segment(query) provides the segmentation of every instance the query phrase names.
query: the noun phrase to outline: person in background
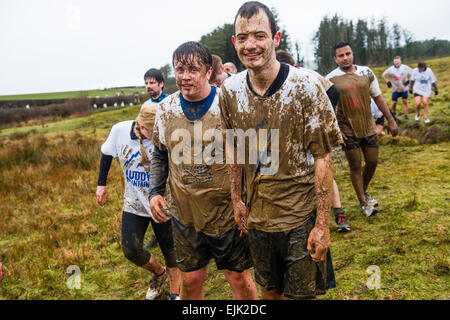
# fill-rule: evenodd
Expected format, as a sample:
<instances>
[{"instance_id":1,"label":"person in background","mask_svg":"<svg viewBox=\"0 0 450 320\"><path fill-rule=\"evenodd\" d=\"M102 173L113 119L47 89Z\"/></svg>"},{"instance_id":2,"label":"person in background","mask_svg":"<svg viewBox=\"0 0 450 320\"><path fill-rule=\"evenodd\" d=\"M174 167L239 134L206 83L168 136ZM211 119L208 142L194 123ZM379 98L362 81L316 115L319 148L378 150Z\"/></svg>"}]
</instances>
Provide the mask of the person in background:
<instances>
[{"instance_id":1,"label":"person in background","mask_svg":"<svg viewBox=\"0 0 450 320\"><path fill-rule=\"evenodd\" d=\"M401 97L403 102L404 114L404 119L408 120L408 89L409 79L412 74L412 70L409 66L402 64L402 60L400 56L395 56L393 62L393 66L392 66L383 72L382 77L386 82L388 87L392 89L392 111L395 116L396 114L396 106L398 98Z\"/></svg>"},{"instance_id":2,"label":"person in background","mask_svg":"<svg viewBox=\"0 0 450 320\"><path fill-rule=\"evenodd\" d=\"M238 72L237 68L234 63L230 62L228 62L223 65L223 71L227 73L233 74L237 74Z\"/></svg>"},{"instance_id":3,"label":"person in background","mask_svg":"<svg viewBox=\"0 0 450 320\"><path fill-rule=\"evenodd\" d=\"M224 80L231 76L232 75L228 73L223 71L222 59L218 56L216 55L212 55L212 68L211 79L210 77L209 83L219 89Z\"/></svg>"},{"instance_id":4,"label":"person in background","mask_svg":"<svg viewBox=\"0 0 450 320\"><path fill-rule=\"evenodd\" d=\"M398 133L398 127L384 100L375 75L369 67L355 65L353 53L350 43L340 42L333 47L335 63L339 66L327 75L327 79L334 83L340 93L338 106L336 114L341 132L345 142L344 150L349 164L351 180L363 214L368 217L375 215L379 211L375 208L379 204L367 191L370 183L375 173L378 162L379 145L376 125L371 113L370 101L371 97L388 121L388 127L394 138ZM364 171L361 170L361 152L365 161Z\"/></svg>"},{"instance_id":5,"label":"person in background","mask_svg":"<svg viewBox=\"0 0 450 320\"><path fill-rule=\"evenodd\" d=\"M146 89L150 96L150 101L152 102L159 103L168 96L164 91L164 78L162 73L160 70L152 68L145 73L144 78Z\"/></svg>"},{"instance_id":6,"label":"person in background","mask_svg":"<svg viewBox=\"0 0 450 320\"><path fill-rule=\"evenodd\" d=\"M428 116L428 102L432 92L432 87L436 96L438 93L438 88L436 83L437 81L433 72L431 68L427 67L425 62L422 61L418 63L418 67L414 69L412 74L410 88L410 92L414 94L417 111L415 118L416 122L420 120L420 108L422 101L423 103L424 115L425 123L430 123L430 120Z\"/></svg>"},{"instance_id":7,"label":"person in background","mask_svg":"<svg viewBox=\"0 0 450 320\"><path fill-rule=\"evenodd\" d=\"M150 191L150 165L153 147L152 133L156 110L156 104L154 103L141 109L136 119L117 123L113 126L107 139L101 148L102 155L100 165L98 184L96 193L97 201L100 205L104 204L107 198L107 177L113 158L118 158L125 177L125 187L122 220L122 249L125 257L136 265L152 273L153 277L146 295L146 300L155 300L161 293L162 286L169 277L170 295L169 300L179 300L179 287L180 277L176 262L172 231L171 222L159 223L152 215L148 198ZM143 248L143 240L149 223L151 223L166 263L166 268L158 262L153 254Z\"/></svg>"}]
</instances>

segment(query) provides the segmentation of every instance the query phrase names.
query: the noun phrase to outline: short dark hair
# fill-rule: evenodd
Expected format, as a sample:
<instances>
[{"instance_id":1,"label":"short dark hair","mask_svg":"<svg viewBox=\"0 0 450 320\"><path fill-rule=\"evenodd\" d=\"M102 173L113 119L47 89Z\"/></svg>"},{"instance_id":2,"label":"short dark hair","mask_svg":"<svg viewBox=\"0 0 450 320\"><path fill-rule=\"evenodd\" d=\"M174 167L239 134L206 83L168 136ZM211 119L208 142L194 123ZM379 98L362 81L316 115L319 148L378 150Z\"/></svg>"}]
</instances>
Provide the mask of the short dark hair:
<instances>
[{"instance_id":1,"label":"short dark hair","mask_svg":"<svg viewBox=\"0 0 450 320\"><path fill-rule=\"evenodd\" d=\"M246 19L249 19L255 15L257 15L261 9L265 14L266 14L269 20L271 30L272 34L272 38L274 38L276 33L278 29L277 26L276 21L273 14L269 8L265 5L257 1L250 1L243 4L238 11L235 17L234 24L234 35L236 35L236 29L235 27L237 19L239 16Z\"/></svg>"},{"instance_id":2,"label":"short dark hair","mask_svg":"<svg viewBox=\"0 0 450 320\"><path fill-rule=\"evenodd\" d=\"M198 62L206 66L206 72L210 69L212 65L212 56L209 50L206 46L199 42L189 41L181 45L174 51L172 61L173 66L176 59L178 61L185 65L193 65L193 64L197 58Z\"/></svg>"},{"instance_id":3,"label":"short dark hair","mask_svg":"<svg viewBox=\"0 0 450 320\"><path fill-rule=\"evenodd\" d=\"M276 58L279 62L283 62L293 66L297 65L291 54L286 51L282 50L278 50L277 52L276 50Z\"/></svg>"},{"instance_id":4,"label":"short dark hair","mask_svg":"<svg viewBox=\"0 0 450 320\"><path fill-rule=\"evenodd\" d=\"M418 64L418 68L423 68L425 72L427 70L427 66L425 62L423 61L419 61Z\"/></svg>"},{"instance_id":5,"label":"short dark hair","mask_svg":"<svg viewBox=\"0 0 450 320\"><path fill-rule=\"evenodd\" d=\"M164 78L162 73L159 69L151 68L153 69L149 69L144 75L144 80L148 78L153 78L159 83L160 83L164 82Z\"/></svg>"},{"instance_id":6,"label":"short dark hair","mask_svg":"<svg viewBox=\"0 0 450 320\"><path fill-rule=\"evenodd\" d=\"M351 44L349 42L345 42L341 41L342 42L338 42L333 48L333 56L336 56L336 53L337 49L338 49L348 46L351 48L352 48Z\"/></svg>"}]
</instances>

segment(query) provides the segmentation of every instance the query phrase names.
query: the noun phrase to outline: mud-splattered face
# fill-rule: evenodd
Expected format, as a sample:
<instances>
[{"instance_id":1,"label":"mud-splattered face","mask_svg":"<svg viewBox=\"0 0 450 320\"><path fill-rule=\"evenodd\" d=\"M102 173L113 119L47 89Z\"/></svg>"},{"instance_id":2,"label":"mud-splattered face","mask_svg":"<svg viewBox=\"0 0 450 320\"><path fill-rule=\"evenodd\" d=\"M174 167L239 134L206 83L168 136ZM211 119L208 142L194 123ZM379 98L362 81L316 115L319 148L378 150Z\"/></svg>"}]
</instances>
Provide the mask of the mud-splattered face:
<instances>
[{"instance_id":1,"label":"mud-splattered face","mask_svg":"<svg viewBox=\"0 0 450 320\"><path fill-rule=\"evenodd\" d=\"M163 82L159 83L158 82L156 79L152 78L146 78L145 80L145 84L147 91L150 95L153 98L157 98L161 95L164 84Z\"/></svg>"},{"instance_id":2,"label":"mud-splattered face","mask_svg":"<svg viewBox=\"0 0 450 320\"><path fill-rule=\"evenodd\" d=\"M257 69L265 66L271 62L275 62L275 49L279 46L281 35L278 31L273 39L268 17L261 9L260 12L249 19L238 17L235 24L235 29L236 35L232 39L239 58L247 69Z\"/></svg>"},{"instance_id":3,"label":"mud-splattered face","mask_svg":"<svg viewBox=\"0 0 450 320\"><path fill-rule=\"evenodd\" d=\"M396 68L399 68L401 66L402 62L402 60L400 59L395 59L394 58L393 63Z\"/></svg>"},{"instance_id":4,"label":"mud-splattered face","mask_svg":"<svg viewBox=\"0 0 450 320\"><path fill-rule=\"evenodd\" d=\"M212 73L212 69L206 71L206 66L199 63L198 59L194 58L190 59L190 63L182 62L174 59L174 67L177 85L183 96L186 100L192 102L199 101L203 99L209 94L210 89L209 81Z\"/></svg>"},{"instance_id":5,"label":"mud-splattered face","mask_svg":"<svg viewBox=\"0 0 450 320\"><path fill-rule=\"evenodd\" d=\"M345 70L350 68L354 65L353 64L354 59L352 50L350 46L347 46L337 49L334 57L334 61L338 64L341 69Z\"/></svg>"}]
</instances>

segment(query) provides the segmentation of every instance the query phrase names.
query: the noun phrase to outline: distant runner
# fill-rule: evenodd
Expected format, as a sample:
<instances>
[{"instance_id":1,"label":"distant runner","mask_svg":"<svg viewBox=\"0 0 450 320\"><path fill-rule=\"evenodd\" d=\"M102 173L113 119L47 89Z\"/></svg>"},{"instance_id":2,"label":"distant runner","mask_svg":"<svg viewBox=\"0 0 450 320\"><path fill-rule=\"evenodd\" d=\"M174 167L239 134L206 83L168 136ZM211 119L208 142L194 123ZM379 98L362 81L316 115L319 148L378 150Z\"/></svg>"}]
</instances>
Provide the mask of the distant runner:
<instances>
[{"instance_id":1,"label":"distant runner","mask_svg":"<svg viewBox=\"0 0 450 320\"><path fill-rule=\"evenodd\" d=\"M411 81L410 92L414 94L417 111L415 118L416 121L420 120L420 106L422 101L423 103L425 123L430 123L430 120L428 116L428 101L431 96L431 86L433 88L435 95L438 95L438 88L436 82L437 81L433 72L426 64L425 62L419 62L418 67L414 69L412 74Z\"/></svg>"},{"instance_id":2,"label":"distant runner","mask_svg":"<svg viewBox=\"0 0 450 320\"><path fill-rule=\"evenodd\" d=\"M404 114L404 119L408 119L408 89L409 79L412 74L412 70L409 66L402 64L402 60L400 56L396 56L393 61L394 65L387 69L382 75L387 84L388 88L392 88L392 112L396 115L396 106L398 98L401 97L403 102Z\"/></svg>"}]
</instances>

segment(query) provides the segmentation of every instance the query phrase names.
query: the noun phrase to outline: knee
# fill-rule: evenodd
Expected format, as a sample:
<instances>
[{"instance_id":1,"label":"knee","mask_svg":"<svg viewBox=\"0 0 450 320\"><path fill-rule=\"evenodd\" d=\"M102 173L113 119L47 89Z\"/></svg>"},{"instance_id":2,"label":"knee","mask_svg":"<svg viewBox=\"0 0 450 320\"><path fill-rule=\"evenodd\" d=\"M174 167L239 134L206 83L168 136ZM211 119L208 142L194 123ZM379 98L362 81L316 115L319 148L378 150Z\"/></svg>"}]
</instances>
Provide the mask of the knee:
<instances>
[{"instance_id":1,"label":"knee","mask_svg":"<svg viewBox=\"0 0 450 320\"><path fill-rule=\"evenodd\" d=\"M378 159L379 158L373 158L375 159L366 160L366 168L373 168L373 169L377 167Z\"/></svg>"},{"instance_id":2,"label":"knee","mask_svg":"<svg viewBox=\"0 0 450 320\"><path fill-rule=\"evenodd\" d=\"M234 287L245 287L248 280L248 276L247 278L244 270L244 272L239 272L227 270L224 270L224 274L229 283Z\"/></svg>"},{"instance_id":3,"label":"knee","mask_svg":"<svg viewBox=\"0 0 450 320\"><path fill-rule=\"evenodd\" d=\"M197 273L194 273L190 274L184 274L182 278L182 282L183 290L187 290L187 292L193 292L197 290L199 288L203 287L204 278L202 274Z\"/></svg>"},{"instance_id":4,"label":"knee","mask_svg":"<svg viewBox=\"0 0 450 320\"><path fill-rule=\"evenodd\" d=\"M125 245L127 244L122 244L122 250L124 254L125 257L130 261L136 264L139 264L141 255L141 250L133 246Z\"/></svg>"}]
</instances>

